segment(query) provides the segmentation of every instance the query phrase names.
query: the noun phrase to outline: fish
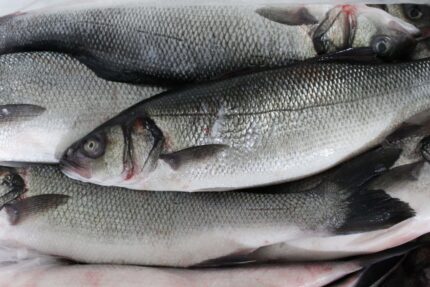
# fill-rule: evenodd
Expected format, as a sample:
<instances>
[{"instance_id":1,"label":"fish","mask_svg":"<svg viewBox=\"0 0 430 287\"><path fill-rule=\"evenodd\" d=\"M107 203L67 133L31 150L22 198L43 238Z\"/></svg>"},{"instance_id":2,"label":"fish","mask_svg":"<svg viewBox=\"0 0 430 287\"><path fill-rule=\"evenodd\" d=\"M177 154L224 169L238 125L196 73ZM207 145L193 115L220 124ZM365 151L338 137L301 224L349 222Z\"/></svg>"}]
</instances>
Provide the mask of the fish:
<instances>
[{"instance_id":1,"label":"fish","mask_svg":"<svg viewBox=\"0 0 430 287\"><path fill-rule=\"evenodd\" d=\"M263 287L267 286L274 287L301 287L305 286L314 287L322 287L326 283L330 283L343 274L361 268L351 263L322 263L318 264L308 264L289 266L264 266L236 268L187 270L182 269L111 265L96 265L92 264L86 265L45 266L29 269L0 272L0 280L9 287L26 287L30 282L34 287L65 286L85 286L89 287L102 286L142 286L165 287L175 286L180 287L196 286L233 287Z\"/></svg>"},{"instance_id":2,"label":"fish","mask_svg":"<svg viewBox=\"0 0 430 287\"><path fill-rule=\"evenodd\" d=\"M215 191L236 189L296 180L318 173L377 145L389 134L410 118L427 111L430 107L430 60L395 63L352 62L345 59L345 53L350 57L355 54L365 58L369 55L368 51L354 50L335 54L323 60L307 61L287 67L254 72L163 93L135 105L106 122L68 148L61 159L62 171L70 177L81 181L140 190L175 191Z\"/></svg>"},{"instance_id":3,"label":"fish","mask_svg":"<svg viewBox=\"0 0 430 287\"><path fill-rule=\"evenodd\" d=\"M317 241L332 236L343 236L366 233L378 230L384 230L415 217L416 211L405 201L394 199L382 190L371 190L366 187L373 179L389 169L401 155L402 150L394 147L379 147L328 172L321 183L316 186L288 191L288 184L231 192L200 192L196 193L144 191L129 190L116 187L98 186L69 179L55 166L38 165L16 168L2 168L0 174L1 181L0 198L0 243L32 249L44 254L52 254L84 263L129 264L178 267L209 266L271 261L264 249L279 243L300 241L312 237ZM315 242L305 253L318 252L320 248ZM340 255L328 253L327 257L333 258Z\"/></svg>"},{"instance_id":4,"label":"fish","mask_svg":"<svg viewBox=\"0 0 430 287\"><path fill-rule=\"evenodd\" d=\"M278 67L313 57L320 54L352 47L372 47L381 57L391 59L407 53L415 44L414 38L420 33L415 27L380 10L363 5L265 6L251 5L247 6L221 5L212 6L192 5L147 5L130 3L129 5L110 5L93 7L87 4L79 8L71 7L18 12L0 18L0 53L39 50L59 51L70 53L96 72L98 76L111 80L138 83L170 85L174 86L185 83L208 80L253 67Z\"/></svg>"},{"instance_id":5,"label":"fish","mask_svg":"<svg viewBox=\"0 0 430 287\"><path fill-rule=\"evenodd\" d=\"M175 286L179 287L198 286L244 286L249 287L254 286L263 287L267 286L304 287L321 287L339 280L348 276L355 276L357 272L370 273L368 269L375 265L394 260L414 252L417 247L407 246L396 249L389 250L369 256L363 256L344 261L310 262L285 264L281 263L239 266L233 267L181 269L169 268L119 265L77 264L71 262L63 261L59 258L51 257L44 255L34 255L28 250L11 250L21 255L8 256L8 262L0 266L0 282L9 287L25 287L31 284L35 287L62 286L143 286L166 287ZM370 277L365 274L360 277Z\"/></svg>"},{"instance_id":6,"label":"fish","mask_svg":"<svg viewBox=\"0 0 430 287\"><path fill-rule=\"evenodd\" d=\"M390 4L388 5L382 5L382 7L386 12L407 22L414 25L416 27L421 30L421 40L417 42L416 48L411 54L411 59L420 59L430 57L430 5L420 4Z\"/></svg>"},{"instance_id":7,"label":"fish","mask_svg":"<svg viewBox=\"0 0 430 287\"><path fill-rule=\"evenodd\" d=\"M165 90L163 87L146 85L137 86L111 82L98 78L92 71L75 59L67 55L53 52L23 52L0 56L0 162L33 162L58 163L61 156L69 145L124 109L140 101Z\"/></svg>"}]
</instances>

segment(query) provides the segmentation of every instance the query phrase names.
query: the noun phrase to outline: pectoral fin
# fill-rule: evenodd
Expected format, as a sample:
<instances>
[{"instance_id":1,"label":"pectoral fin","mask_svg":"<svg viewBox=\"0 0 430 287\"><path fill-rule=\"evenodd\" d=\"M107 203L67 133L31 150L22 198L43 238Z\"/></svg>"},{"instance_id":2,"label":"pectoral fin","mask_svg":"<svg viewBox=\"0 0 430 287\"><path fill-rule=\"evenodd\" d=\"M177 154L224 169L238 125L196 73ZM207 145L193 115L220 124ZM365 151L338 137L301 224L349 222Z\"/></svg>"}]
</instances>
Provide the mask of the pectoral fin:
<instances>
[{"instance_id":1,"label":"pectoral fin","mask_svg":"<svg viewBox=\"0 0 430 287\"><path fill-rule=\"evenodd\" d=\"M30 197L10 203L4 205L4 208L8 216L9 221L12 226L18 224L30 216L37 214L42 213L52 208L55 208L66 203L70 197L66 195L54 194L44 194Z\"/></svg>"},{"instance_id":2,"label":"pectoral fin","mask_svg":"<svg viewBox=\"0 0 430 287\"><path fill-rule=\"evenodd\" d=\"M219 144L213 144L209 145L205 145L192 147L177 151L172 153L166 154L162 154L159 158L169 164L172 169L176 170L185 164L196 161L201 161L214 156L228 147L227 145Z\"/></svg>"},{"instance_id":3,"label":"pectoral fin","mask_svg":"<svg viewBox=\"0 0 430 287\"><path fill-rule=\"evenodd\" d=\"M9 121L17 121L28 120L38 116L42 114L46 109L43 107L37 105L27 104L9 104L5 105L0 105L0 122Z\"/></svg>"},{"instance_id":4,"label":"pectoral fin","mask_svg":"<svg viewBox=\"0 0 430 287\"><path fill-rule=\"evenodd\" d=\"M256 10L256 13L265 18L278 23L289 25L310 25L317 24L318 20L310 13L306 7L264 7Z\"/></svg>"}]
</instances>

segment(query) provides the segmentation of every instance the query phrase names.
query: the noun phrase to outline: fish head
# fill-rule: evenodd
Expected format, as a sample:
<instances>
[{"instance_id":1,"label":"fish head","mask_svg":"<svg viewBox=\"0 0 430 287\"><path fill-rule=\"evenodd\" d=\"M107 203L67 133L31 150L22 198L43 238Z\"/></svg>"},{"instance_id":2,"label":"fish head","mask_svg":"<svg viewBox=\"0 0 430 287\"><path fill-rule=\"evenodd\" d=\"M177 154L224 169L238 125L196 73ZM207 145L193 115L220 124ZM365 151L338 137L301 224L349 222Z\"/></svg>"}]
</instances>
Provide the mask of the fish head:
<instances>
[{"instance_id":1,"label":"fish head","mask_svg":"<svg viewBox=\"0 0 430 287\"><path fill-rule=\"evenodd\" d=\"M0 167L0 209L7 203L18 198L22 194L26 191L26 187L24 179L16 169L8 167Z\"/></svg>"},{"instance_id":2,"label":"fish head","mask_svg":"<svg viewBox=\"0 0 430 287\"><path fill-rule=\"evenodd\" d=\"M350 48L354 48L371 47L376 54L381 57L391 59L395 59L411 53L416 44L416 37L421 33L415 26L401 19L395 17L380 9L363 5L341 5L335 7L328 12L325 18L316 29L313 34L313 40L316 51L320 54L328 53Z\"/></svg>"},{"instance_id":3,"label":"fish head","mask_svg":"<svg viewBox=\"0 0 430 287\"><path fill-rule=\"evenodd\" d=\"M141 117L137 117L130 120L120 117L103 125L69 147L65 152L61 160L62 169L65 174L72 178L83 181L96 183L104 185L115 185L121 182L128 181L144 177L153 170L158 159L160 148L162 146L161 133L151 120Z\"/></svg>"},{"instance_id":4,"label":"fish head","mask_svg":"<svg viewBox=\"0 0 430 287\"><path fill-rule=\"evenodd\" d=\"M395 4L391 5L386 5L385 10L390 14L416 26L419 29L427 28L430 27L430 5L408 4Z\"/></svg>"},{"instance_id":5,"label":"fish head","mask_svg":"<svg viewBox=\"0 0 430 287\"><path fill-rule=\"evenodd\" d=\"M385 9L388 13L416 26L421 32L421 38L422 40L418 42L417 46L413 53L412 58L415 59L420 59L430 57L430 5L404 4L394 4L392 5L386 5Z\"/></svg>"},{"instance_id":6,"label":"fish head","mask_svg":"<svg viewBox=\"0 0 430 287\"><path fill-rule=\"evenodd\" d=\"M425 138L421 141L420 149L421 155L423 159L430 163L430 136L429 136Z\"/></svg>"}]
</instances>

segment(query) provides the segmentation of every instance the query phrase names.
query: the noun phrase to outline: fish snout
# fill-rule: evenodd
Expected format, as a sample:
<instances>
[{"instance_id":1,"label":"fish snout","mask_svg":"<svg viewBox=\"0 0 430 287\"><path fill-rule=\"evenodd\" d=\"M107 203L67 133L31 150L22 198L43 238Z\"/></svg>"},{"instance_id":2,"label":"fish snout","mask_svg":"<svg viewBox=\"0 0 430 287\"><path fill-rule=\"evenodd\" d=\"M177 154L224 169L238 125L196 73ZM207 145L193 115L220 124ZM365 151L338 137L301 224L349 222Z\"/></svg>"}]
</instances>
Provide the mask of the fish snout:
<instances>
[{"instance_id":1,"label":"fish snout","mask_svg":"<svg viewBox=\"0 0 430 287\"><path fill-rule=\"evenodd\" d=\"M84 166L79 162L75 159L74 154L75 154L72 148L69 148L65 153L61 159L60 162L60 168L64 174L75 179L76 175L87 179L91 178L91 173L89 169Z\"/></svg>"}]
</instances>

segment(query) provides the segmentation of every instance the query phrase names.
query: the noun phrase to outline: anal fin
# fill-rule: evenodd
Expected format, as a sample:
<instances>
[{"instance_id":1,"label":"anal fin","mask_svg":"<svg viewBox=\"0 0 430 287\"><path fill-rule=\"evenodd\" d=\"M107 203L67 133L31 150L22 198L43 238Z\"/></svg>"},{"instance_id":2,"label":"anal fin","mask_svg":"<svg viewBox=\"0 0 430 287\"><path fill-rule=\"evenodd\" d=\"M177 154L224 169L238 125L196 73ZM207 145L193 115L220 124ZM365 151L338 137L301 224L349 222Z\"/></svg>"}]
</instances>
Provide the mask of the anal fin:
<instances>
[{"instance_id":1,"label":"anal fin","mask_svg":"<svg viewBox=\"0 0 430 287\"><path fill-rule=\"evenodd\" d=\"M251 255L254 250L255 249L245 249L225 256L223 256L216 258L207 260L200 263L192 266L193 267L197 268L206 267L219 267L234 266L242 264L247 264L254 263L257 261L249 256Z\"/></svg>"}]
</instances>

